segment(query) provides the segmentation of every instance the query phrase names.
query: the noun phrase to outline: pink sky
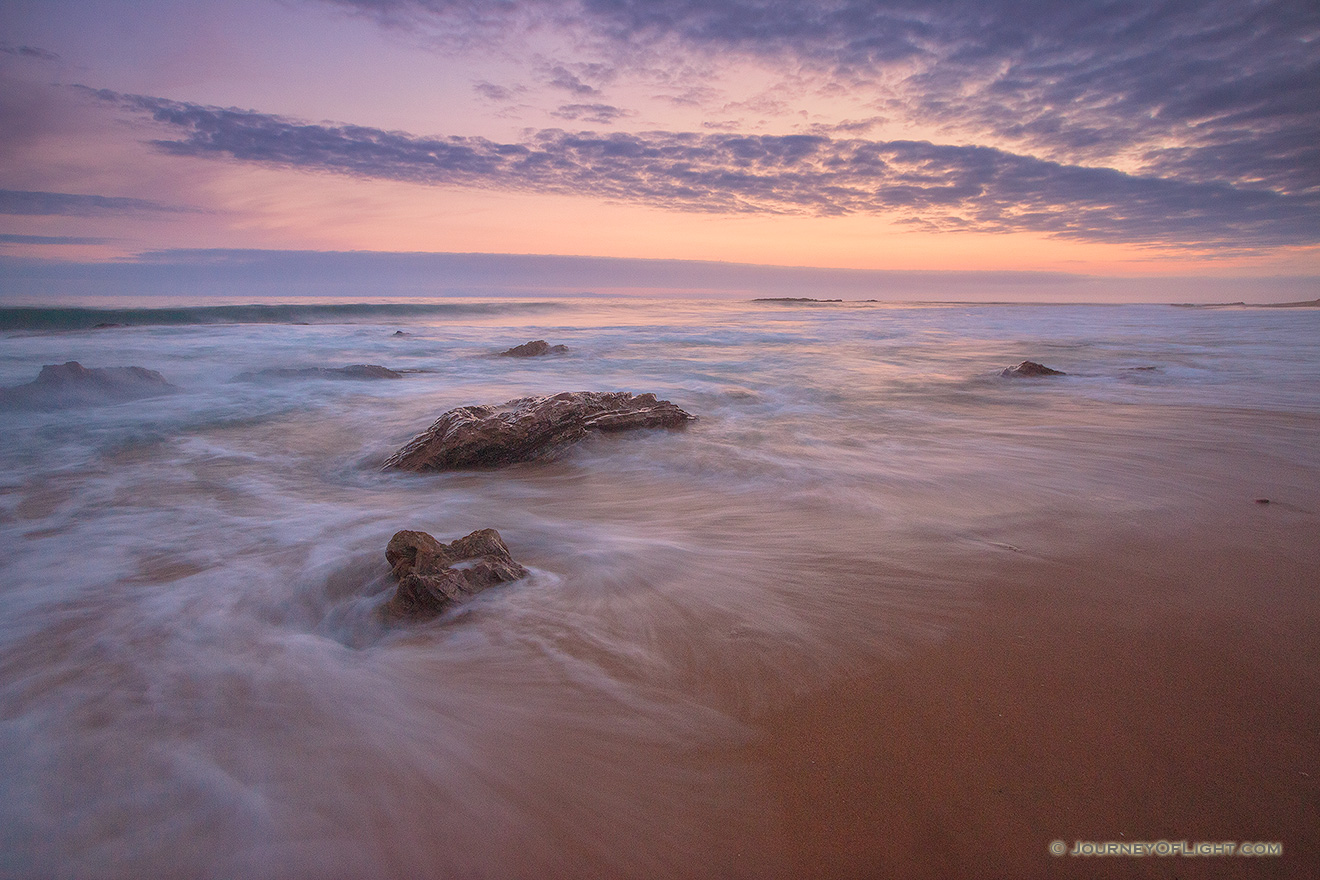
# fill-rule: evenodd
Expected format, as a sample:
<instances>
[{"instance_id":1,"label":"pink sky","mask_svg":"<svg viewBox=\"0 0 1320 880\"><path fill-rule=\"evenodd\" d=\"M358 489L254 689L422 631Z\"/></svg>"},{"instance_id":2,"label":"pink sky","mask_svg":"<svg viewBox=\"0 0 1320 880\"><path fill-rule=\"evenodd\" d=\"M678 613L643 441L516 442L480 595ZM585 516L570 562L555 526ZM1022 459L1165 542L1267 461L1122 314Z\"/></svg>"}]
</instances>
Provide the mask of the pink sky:
<instances>
[{"instance_id":1,"label":"pink sky","mask_svg":"<svg viewBox=\"0 0 1320 880\"><path fill-rule=\"evenodd\" d=\"M1091 13L1072 4L984 3L938 13L918 3L748 4L551 0L496 5L456 0L229 0L210 4L44 0L0 5L0 259L103 261L180 248L576 255L856 269L1058 272L1107 276L1320 277L1320 188L1316 165L1316 14L1312 3L1266 3L1252 29L1232 32L1243 3L1209 3L1199 12L1143 4Z\"/></svg>"}]
</instances>

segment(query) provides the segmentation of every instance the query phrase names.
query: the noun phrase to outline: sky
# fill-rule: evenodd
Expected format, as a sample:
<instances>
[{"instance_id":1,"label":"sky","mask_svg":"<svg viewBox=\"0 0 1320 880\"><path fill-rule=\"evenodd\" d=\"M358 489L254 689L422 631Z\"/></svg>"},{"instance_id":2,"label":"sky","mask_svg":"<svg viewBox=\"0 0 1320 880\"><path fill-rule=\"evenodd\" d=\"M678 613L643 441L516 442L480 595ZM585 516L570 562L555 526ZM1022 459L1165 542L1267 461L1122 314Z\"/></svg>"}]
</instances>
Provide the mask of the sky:
<instances>
[{"instance_id":1,"label":"sky","mask_svg":"<svg viewBox=\"0 0 1320 880\"><path fill-rule=\"evenodd\" d=\"M29 290L54 289L73 278L138 284L161 267L280 266L286 274L345 253L486 255L493 275L534 265L508 255L536 255L567 280L613 289L673 284L675 262L691 261L684 289L756 285L760 267L806 267L859 292L914 290L913 279L969 278L998 297L1017 280L1048 296L1096 295L1095 279L1127 280L1117 295L1164 297L1163 278L1189 301L1246 290L1245 298L1312 298L1320 293L1320 9L1314 0L1047 2L1041 0L356 0L0 0L0 283ZM411 256L361 266L422 266ZM726 264L746 267L735 285Z\"/></svg>"}]
</instances>

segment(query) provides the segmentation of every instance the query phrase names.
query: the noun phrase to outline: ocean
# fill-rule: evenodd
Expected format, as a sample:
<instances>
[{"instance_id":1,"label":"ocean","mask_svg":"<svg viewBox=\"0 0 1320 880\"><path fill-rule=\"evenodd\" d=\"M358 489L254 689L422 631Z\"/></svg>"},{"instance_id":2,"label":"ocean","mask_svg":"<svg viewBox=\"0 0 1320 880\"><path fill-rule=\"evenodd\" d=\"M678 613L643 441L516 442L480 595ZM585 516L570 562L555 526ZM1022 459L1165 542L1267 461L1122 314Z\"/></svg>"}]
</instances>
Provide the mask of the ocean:
<instances>
[{"instance_id":1,"label":"ocean","mask_svg":"<svg viewBox=\"0 0 1320 880\"><path fill-rule=\"evenodd\" d=\"M0 408L0 875L7 877L614 877L949 876L987 859L1027 876L1050 869L1049 840L1212 834L1282 841L1288 870L1310 868L1316 841L1320 593L1320 310L1104 305L529 299L0 308L0 387L30 383L47 363L155 369L178 390L146 399ZM574 390L650 391L698 416L685 430L590 437L553 461L436 475L381 471L381 462L451 407ZM530 576L492 589L427 624L386 625L377 611L393 590L383 552L394 531L418 528L445 541L495 527ZM1192 671L1209 691L1194 722L1141 714L1091 742L1110 714L1067 715L1068 694L1107 680L1116 705L1186 693L1183 659L1099 669L1177 638L1184 658L1246 645ZM1055 790L1039 779L1041 755L1088 764L1075 789ZM1186 761L1204 751L1251 754L1239 770L1204 779ZM403 378L356 381L289 370L382 364ZM568 346L568 354L526 359L494 356L533 338ZM1289 715L1253 751L1241 741L1287 699ZM1051 633L1025 622L1070 602L1088 604ZM1030 358L1067 375L1005 379L1000 371ZM1026 654L967 648L1009 634ZM1124 780L1136 801L1106 789L1105 778ZM1054 660L1071 654L1095 661L1075 670ZM1007 797L998 778L1032 785ZM1053 696L1027 699L1048 678ZM1004 703L981 718L977 700Z\"/></svg>"}]
</instances>

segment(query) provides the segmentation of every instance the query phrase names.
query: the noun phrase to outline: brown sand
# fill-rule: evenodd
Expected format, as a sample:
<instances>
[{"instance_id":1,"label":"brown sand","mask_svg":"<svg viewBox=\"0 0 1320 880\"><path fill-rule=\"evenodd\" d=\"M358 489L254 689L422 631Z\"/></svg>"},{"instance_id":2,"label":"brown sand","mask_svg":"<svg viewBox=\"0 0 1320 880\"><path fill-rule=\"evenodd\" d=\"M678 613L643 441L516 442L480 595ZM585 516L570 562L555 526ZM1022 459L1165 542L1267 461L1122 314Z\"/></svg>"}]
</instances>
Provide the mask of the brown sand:
<instances>
[{"instance_id":1,"label":"brown sand","mask_svg":"<svg viewBox=\"0 0 1320 880\"><path fill-rule=\"evenodd\" d=\"M917 648L898 659L877 659L768 720L750 759L769 770L768 813L786 875L805 877L1320 877L1320 542L1311 511L1244 502L1185 536L1176 524L1148 535L1135 525L1066 556L1043 557L1005 551L984 567L982 612L938 643ZM1056 841L1280 841L1285 853L1277 858L1052 858L1047 845Z\"/></svg>"}]
</instances>

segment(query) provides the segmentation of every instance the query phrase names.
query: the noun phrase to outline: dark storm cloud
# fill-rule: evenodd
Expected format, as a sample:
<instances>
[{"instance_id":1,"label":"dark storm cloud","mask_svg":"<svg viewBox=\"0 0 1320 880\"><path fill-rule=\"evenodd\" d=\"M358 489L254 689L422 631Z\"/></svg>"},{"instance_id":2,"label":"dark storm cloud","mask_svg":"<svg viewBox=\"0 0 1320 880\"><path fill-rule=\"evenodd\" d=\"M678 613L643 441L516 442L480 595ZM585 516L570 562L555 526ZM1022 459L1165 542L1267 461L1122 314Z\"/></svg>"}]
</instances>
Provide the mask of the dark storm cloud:
<instances>
[{"instance_id":1,"label":"dark storm cloud","mask_svg":"<svg viewBox=\"0 0 1320 880\"><path fill-rule=\"evenodd\" d=\"M496 18L508 23L554 21L565 27L583 27L616 46L619 59L644 46L771 59L778 67L787 60L844 82L862 99L871 88L881 111L1022 144L1022 151L1062 161L1089 163L1139 152L1147 172L1193 180L1262 185L1285 194L1320 188L1320 52L1320 5L1313 0L1111 0L1101 3L1052 0L824 0L528 0L488 4L471 0L326 0L398 23L474 31ZM875 85L885 69L900 72L892 94L883 95Z\"/></svg>"},{"instance_id":2,"label":"dark storm cloud","mask_svg":"<svg viewBox=\"0 0 1320 880\"><path fill-rule=\"evenodd\" d=\"M1266 189L1136 176L1109 169L1063 164L985 147L803 135L784 136L661 132L600 134L542 130L515 144L475 137L425 137L358 126L310 124L262 113L99 92L101 98L147 114L176 137L152 141L171 155L230 157L249 162L409 182L586 195L683 211L736 213L881 214L931 229L1041 232L1079 240L1238 247L1320 243L1320 196L1286 194Z\"/></svg>"},{"instance_id":3,"label":"dark storm cloud","mask_svg":"<svg viewBox=\"0 0 1320 880\"><path fill-rule=\"evenodd\" d=\"M143 199L95 195L13 190L0 190L0 215L59 215L96 216L185 211L189 209L167 205Z\"/></svg>"}]
</instances>

